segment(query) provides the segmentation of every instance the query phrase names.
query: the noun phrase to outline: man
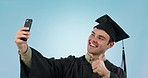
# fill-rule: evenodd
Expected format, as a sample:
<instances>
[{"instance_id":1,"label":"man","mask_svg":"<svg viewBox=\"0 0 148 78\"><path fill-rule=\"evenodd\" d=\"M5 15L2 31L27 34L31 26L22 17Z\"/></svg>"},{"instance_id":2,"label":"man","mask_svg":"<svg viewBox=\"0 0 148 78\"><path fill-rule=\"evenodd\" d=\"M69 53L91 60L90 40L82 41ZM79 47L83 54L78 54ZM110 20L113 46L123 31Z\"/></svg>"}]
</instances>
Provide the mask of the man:
<instances>
[{"instance_id":1,"label":"man","mask_svg":"<svg viewBox=\"0 0 148 78\"><path fill-rule=\"evenodd\" d=\"M66 58L56 59L52 58L48 58L44 57L36 50L28 46L27 42L22 40L21 39L21 38L25 38L28 39L30 35L30 33L23 30L29 30L29 28L26 28L24 27L18 30L16 34L16 38L15 40L16 44L18 47L20 57L21 65L21 78L126 78L126 74L121 68L114 65L105 58L105 53L108 49L113 47L114 43L124 39L129 38L129 37L118 25L118 24L113 21L108 15L104 15L96 20L99 24L94 27L88 39L87 54L80 57L70 56Z\"/></svg>"}]
</instances>

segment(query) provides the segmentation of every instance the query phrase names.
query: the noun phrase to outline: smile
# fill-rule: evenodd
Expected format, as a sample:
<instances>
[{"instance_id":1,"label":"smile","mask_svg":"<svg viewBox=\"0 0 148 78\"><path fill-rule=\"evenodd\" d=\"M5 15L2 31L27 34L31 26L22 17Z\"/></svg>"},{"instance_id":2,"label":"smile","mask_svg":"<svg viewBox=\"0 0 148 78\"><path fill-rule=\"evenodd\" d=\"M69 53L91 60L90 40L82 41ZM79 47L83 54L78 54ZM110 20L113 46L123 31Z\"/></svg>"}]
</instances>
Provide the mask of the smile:
<instances>
[{"instance_id":1,"label":"smile","mask_svg":"<svg viewBox=\"0 0 148 78\"><path fill-rule=\"evenodd\" d=\"M91 43L89 43L89 46L96 48L98 47L98 45Z\"/></svg>"}]
</instances>

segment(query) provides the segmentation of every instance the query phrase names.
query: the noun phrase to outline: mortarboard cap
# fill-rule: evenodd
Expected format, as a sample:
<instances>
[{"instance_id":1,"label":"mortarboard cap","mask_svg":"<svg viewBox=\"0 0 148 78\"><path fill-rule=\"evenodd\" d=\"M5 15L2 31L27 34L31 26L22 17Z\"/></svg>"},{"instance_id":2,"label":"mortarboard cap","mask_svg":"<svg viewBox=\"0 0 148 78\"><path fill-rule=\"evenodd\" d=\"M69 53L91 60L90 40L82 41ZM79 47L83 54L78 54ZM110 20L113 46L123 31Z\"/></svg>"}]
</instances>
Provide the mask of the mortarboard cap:
<instances>
[{"instance_id":1,"label":"mortarboard cap","mask_svg":"<svg viewBox=\"0 0 148 78\"><path fill-rule=\"evenodd\" d=\"M93 28L95 28L104 30L111 38L114 42L117 42L124 39L129 38L129 35L125 33L123 29L114 21L107 15L105 15L101 17L96 20L97 23L100 23L98 25Z\"/></svg>"}]
</instances>

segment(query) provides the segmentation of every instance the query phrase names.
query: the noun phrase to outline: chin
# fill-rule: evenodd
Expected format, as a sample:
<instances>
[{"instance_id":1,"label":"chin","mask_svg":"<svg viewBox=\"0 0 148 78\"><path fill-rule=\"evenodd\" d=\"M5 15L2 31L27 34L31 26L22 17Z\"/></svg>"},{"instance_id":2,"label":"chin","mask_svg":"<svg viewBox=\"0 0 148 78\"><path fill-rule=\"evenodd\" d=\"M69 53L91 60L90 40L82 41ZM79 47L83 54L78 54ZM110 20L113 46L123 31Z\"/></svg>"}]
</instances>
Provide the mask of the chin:
<instances>
[{"instance_id":1,"label":"chin","mask_svg":"<svg viewBox=\"0 0 148 78\"><path fill-rule=\"evenodd\" d=\"M96 55L100 54L100 52L95 50L92 50L88 49L88 51L87 49L88 53Z\"/></svg>"},{"instance_id":2,"label":"chin","mask_svg":"<svg viewBox=\"0 0 148 78\"><path fill-rule=\"evenodd\" d=\"M88 50L88 53L92 54L96 54L97 52L96 51Z\"/></svg>"}]
</instances>

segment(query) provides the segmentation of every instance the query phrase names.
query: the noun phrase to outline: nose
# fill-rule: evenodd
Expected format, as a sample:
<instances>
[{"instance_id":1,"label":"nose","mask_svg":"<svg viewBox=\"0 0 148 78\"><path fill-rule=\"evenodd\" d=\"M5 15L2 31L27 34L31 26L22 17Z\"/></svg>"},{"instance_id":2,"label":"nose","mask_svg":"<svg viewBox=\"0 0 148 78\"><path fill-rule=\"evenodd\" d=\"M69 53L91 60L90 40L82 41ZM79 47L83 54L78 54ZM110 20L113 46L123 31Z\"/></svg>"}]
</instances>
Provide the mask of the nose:
<instances>
[{"instance_id":1,"label":"nose","mask_svg":"<svg viewBox=\"0 0 148 78\"><path fill-rule=\"evenodd\" d=\"M93 43L96 43L97 42L97 38L95 37L93 37L92 40Z\"/></svg>"}]
</instances>

